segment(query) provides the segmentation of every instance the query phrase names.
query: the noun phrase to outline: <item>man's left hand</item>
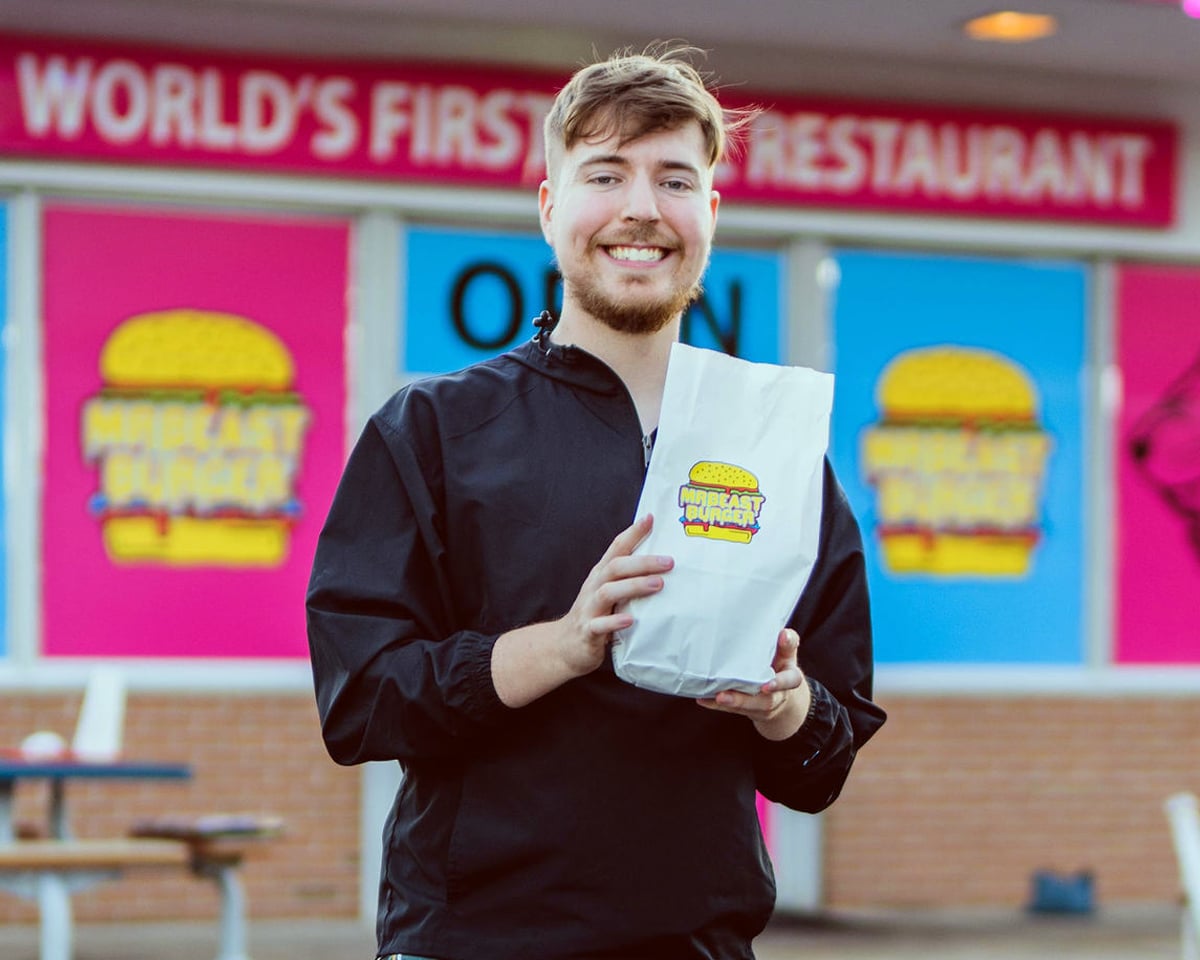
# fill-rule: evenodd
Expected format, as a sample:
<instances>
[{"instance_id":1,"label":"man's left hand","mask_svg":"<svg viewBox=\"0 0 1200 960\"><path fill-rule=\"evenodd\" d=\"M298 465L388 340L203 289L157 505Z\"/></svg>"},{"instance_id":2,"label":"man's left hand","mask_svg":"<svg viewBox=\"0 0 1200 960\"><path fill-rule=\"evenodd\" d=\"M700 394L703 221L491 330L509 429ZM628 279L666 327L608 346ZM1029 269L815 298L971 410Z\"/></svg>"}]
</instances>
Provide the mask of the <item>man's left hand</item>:
<instances>
[{"instance_id":1,"label":"man's left hand","mask_svg":"<svg viewBox=\"0 0 1200 960\"><path fill-rule=\"evenodd\" d=\"M775 675L755 695L736 691L722 691L712 698L696 700L701 706L712 710L745 716L752 720L760 735L770 740L784 740L797 732L807 716L811 702L811 690L798 663L799 637L795 631L786 628L780 632L772 665Z\"/></svg>"}]
</instances>

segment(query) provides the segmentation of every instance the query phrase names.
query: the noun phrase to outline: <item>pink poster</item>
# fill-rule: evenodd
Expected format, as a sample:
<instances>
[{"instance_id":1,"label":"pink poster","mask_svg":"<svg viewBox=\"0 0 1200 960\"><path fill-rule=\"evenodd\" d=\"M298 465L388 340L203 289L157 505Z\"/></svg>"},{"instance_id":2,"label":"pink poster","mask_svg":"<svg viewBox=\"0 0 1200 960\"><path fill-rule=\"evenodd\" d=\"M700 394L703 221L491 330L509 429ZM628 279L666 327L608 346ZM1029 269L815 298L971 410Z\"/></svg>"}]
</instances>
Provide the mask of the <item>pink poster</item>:
<instances>
[{"instance_id":1,"label":"pink poster","mask_svg":"<svg viewBox=\"0 0 1200 960\"><path fill-rule=\"evenodd\" d=\"M313 218L249 216L49 203L44 218L45 467L42 518L43 652L50 656L220 657L307 657L303 597L316 540L344 461L345 359L349 230L345 222Z\"/></svg>"},{"instance_id":2,"label":"pink poster","mask_svg":"<svg viewBox=\"0 0 1200 960\"><path fill-rule=\"evenodd\" d=\"M1200 269L1130 265L1121 268L1118 275L1118 361L1123 375L1124 399L1117 427L1116 450L1118 499L1116 661L1127 663L1200 663L1200 628L1196 625L1200 588Z\"/></svg>"}]
</instances>

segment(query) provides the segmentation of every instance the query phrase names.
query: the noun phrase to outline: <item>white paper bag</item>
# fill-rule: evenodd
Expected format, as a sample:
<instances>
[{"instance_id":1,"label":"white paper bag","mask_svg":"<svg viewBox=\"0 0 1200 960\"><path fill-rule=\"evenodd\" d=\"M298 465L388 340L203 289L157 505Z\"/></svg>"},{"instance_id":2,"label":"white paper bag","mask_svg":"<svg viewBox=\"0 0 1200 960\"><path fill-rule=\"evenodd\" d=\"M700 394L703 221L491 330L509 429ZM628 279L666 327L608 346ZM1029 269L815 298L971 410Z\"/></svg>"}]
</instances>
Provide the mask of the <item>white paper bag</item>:
<instances>
[{"instance_id":1,"label":"white paper bag","mask_svg":"<svg viewBox=\"0 0 1200 960\"><path fill-rule=\"evenodd\" d=\"M708 697L729 688L755 693L773 676L772 665L778 636L803 591L816 560L822 503L823 459L827 447L834 377L808 369L750 362L677 343L671 350L658 435L636 515L654 514L653 530L635 552L671 555L676 562L659 593L630 603L634 625L616 634L612 648L614 668L622 679L649 690L690 697Z\"/></svg>"}]
</instances>

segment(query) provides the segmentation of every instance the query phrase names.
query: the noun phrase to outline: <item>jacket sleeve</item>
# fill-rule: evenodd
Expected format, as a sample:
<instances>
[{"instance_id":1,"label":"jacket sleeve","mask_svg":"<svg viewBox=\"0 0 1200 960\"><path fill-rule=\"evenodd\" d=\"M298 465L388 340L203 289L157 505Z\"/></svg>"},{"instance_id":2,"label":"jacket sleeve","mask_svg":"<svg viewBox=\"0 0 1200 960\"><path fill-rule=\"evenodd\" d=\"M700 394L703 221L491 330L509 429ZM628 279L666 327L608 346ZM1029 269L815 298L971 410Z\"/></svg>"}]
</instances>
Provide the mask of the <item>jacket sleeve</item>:
<instances>
[{"instance_id":1,"label":"jacket sleeve","mask_svg":"<svg viewBox=\"0 0 1200 960\"><path fill-rule=\"evenodd\" d=\"M451 758L509 711L497 698L491 675L491 652L497 636L453 629L449 587L439 563L444 554L436 486L440 469L431 453L423 464L412 442L378 415L368 423L348 461L317 546L306 599L307 629L318 709L325 744L332 758L343 765L372 760L410 760Z\"/></svg>"},{"instance_id":2,"label":"jacket sleeve","mask_svg":"<svg viewBox=\"0 0 1200 960\"><path fill-rule=\"evenodd\" d=\"M817 563L789 624L800 635L800 665L807 677L813 697L810 711L799 731L786 741L774 742L755 737L755 764L758 789L769 799L801 811L818 813L838 797L858 751L882 725L887 715L872 699L873 671L872 635L864 556L859 528L843 491L826 460L822 523Z\"/></svg>"}]
</instances>

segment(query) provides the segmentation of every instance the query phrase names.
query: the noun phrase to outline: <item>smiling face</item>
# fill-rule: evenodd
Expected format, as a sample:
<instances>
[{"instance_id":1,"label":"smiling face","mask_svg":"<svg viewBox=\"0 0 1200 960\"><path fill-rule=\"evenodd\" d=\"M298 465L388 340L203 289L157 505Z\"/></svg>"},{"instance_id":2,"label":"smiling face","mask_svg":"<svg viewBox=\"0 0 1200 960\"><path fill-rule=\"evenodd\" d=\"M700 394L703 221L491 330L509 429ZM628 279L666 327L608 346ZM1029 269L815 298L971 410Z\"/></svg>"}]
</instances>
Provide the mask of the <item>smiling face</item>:
<instances>
[{"instance_id":1,"label":"smiling face","mask_svg":"<svg viewBox=\"0 0 1200 960\"><path fill-rule=\"evenodd\" d=\"M564 152L538 193L543 233L553 249L564 281L563 318L593 319L618 332L637 334L654 333L676 320L700 292L700 280L709 259L719 197L713 189L707 146L699 124L691 121L679 127L653 132L626 143L616 131L600 139L583 139Z\"/></svg>"}]
</instances>

